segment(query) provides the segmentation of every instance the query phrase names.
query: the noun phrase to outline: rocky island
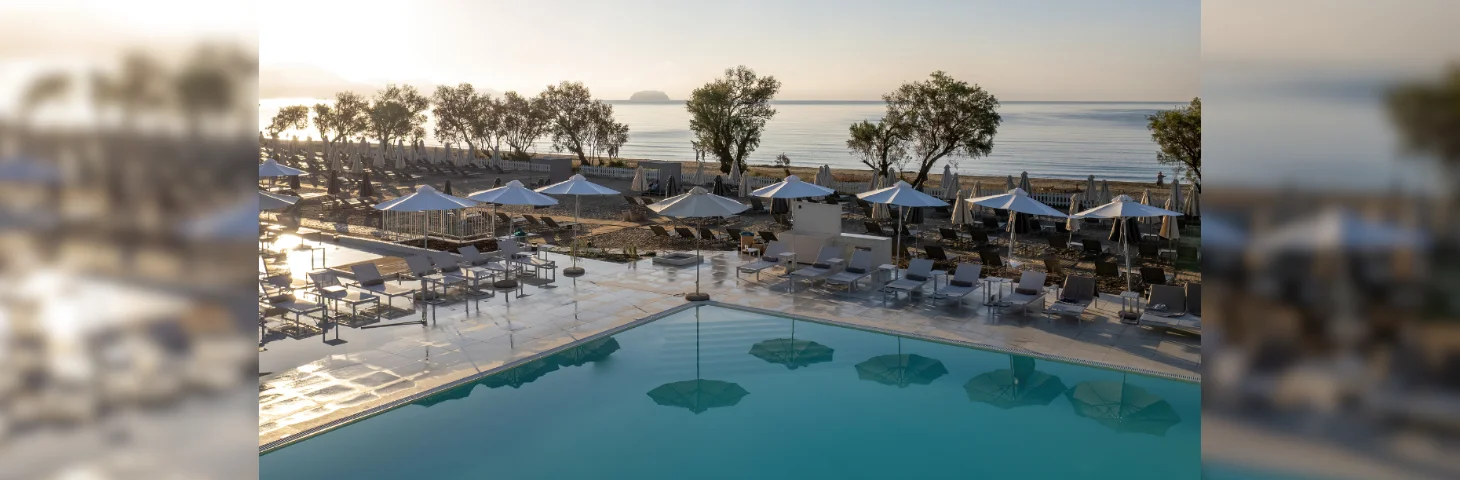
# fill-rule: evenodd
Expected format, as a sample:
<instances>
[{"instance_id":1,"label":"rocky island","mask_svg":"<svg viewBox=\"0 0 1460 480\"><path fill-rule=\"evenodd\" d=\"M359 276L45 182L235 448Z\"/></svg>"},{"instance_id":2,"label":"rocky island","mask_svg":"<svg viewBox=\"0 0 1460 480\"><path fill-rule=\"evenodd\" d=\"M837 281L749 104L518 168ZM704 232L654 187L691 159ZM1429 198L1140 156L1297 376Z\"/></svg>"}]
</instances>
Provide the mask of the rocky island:
<instances>
[{"instance_id":1,"label":"rocky island","mask_svg":"<svg viewBox=\"0 0 1460 480\"><path fill-rule=\"evenodd\" d=\"M672 100L664 92L658 91L640 91L632 94L629 101L638 102L666 102Z\"/></svg>"}]
</instances>

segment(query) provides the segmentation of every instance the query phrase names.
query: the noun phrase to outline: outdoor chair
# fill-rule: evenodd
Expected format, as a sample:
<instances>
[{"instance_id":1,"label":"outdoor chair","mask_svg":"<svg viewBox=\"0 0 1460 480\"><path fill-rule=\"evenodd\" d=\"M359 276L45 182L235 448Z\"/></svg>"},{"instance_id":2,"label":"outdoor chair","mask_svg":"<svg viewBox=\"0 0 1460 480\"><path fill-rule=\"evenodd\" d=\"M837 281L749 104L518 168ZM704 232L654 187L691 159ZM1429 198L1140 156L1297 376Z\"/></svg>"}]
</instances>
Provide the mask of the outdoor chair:
<instances>
[{"instance_id":1,"label":"outdoor chair","mask_svg":"<svg viewBox=\"0 0 1460 480\"><path fill-rule=\"evenodd\" d=\"M674 228L675 232L680 239L695 240L695 233L687 227L679 226Z\"/></svg>"},{"instance_id":2,"label":"outdoor chair","mask_svg":"<svg viewBox=\"0 0 1460 480\"><path fill-rule=\"evenodd\" d=\"M434 285L439 284L443 287L443 295L454 285L465 285L469 280L459 272L459 268L449 273L437 271L435 262L425 255L413 255L405 259L412 276L420 280L424 289L434 293L435 289ZM440 303L440 298L427 300L428 303Z\"/></svg>"},{"instance_id":3,"label":"outdoor chair","mask_svg":"<svg viewBox=\"0 0 1460 480\"><path fill-rule=\"evenodd\" d=\"M312 302L297 298L295 294L287 292L266 297L265 302L268 306L282 309L289 313L294 314L294 321L297 325L304 326L302 319L319 312L318 323L324 322L327 316L326 307L321 301ZM266 282L276 287L288 287L291 282L288 274L272 276Z\"/></svg>"},{"instance_id":4,"label":"outdoor chair","mask_svg":"<svg viewBox=\"0 0 1460 480\"><path fill-rule=\"evenodd\" d=\"M981 222L984 226L986 230L993 231L999 231L1002 227L997 219L989 216L981 217Z\"/></svg>"},{"instance_id":5,"label":"outdoor chair","mask_svg":"<svg viewBox=\"0 0 1460 480\"><path fill-rule=\"evenodd\" d=\"M1101 243L1098 239L1082 239L1082 258L1088 259L1097 258L1105 253L1104 249Z\"/></svg>"},{"instance_id":6,"label":"outdoor chair","mask_svg":"<svg viewBox=\"0 0 1460 480\"><path fill-rule=\"evenodd\" d=\"M776 223L784 227L789 228L793 228L792 223L787 214L776 214L772 216Z\"/></svg>"},{"instance_id":7,"label":"outdoor chair","mask_svg":"<svg viewBox=\"0 0 1460 480\"><path fill-rule=\"evenodd\" d=\"M1025 271L1021 276L1012 293L1003 297L1003 301L1007 302L1012 306L1018 306L1022 312L1029 313L1030 305L1037 305L1043 310L1043 301L1046 294L1044 287L1047 278L1047 274L1043 272Z\"/></svg>"},{"instance_id":8,"label":"outdoor chair","mask_svg":"<svg viewBox=\"0 0 1460 480\"><path fill-rule=\"evenodd\" d=\"M870 277L873 273L872 258L870 250L855 250L852 254L851 258L844 270L826 278L824 283L828 285L838 284L844 284L848 286L848 292L855 291L856 283L861 280Z\"/></svg>"},{"instance_id":9,"label":"outdoor chair","mask_svg":"<svg viewBox=\"0 0 1460 480\"><path fill-rule=\"evenodd\" d=\"M1139 324L1159 328L1190 332L1200 335L1200 317L1189 314L1185 295L1181 287L1166 285L1153 285L1147 299L1146 306L1140 317Z\"/></svg>"},{"instance_id":10,"label":"outdoor chair","mask_svg":"<svg viewBox=\"0 0 1460 480\"><path fill-rule=\"evenodd\" d=\"M541 278L540 271L545 268L551 271L553 275L551 281L556 281L556 264L554 261L542 259L538 257L531 252L525 252L521 251L521 246L515 241L509 240L501 243L499 248L503 256L508 262L515 263L519 272L527 268L533 269L532 276Z\"/></svg>"},{"instance_id":11,"label":"outdoor chair","mask_svg":"<svg viewBox=\"0 0 1460 480\"><path fill-rule=\"evenodd\" d=\"M984 249L979 251L980 262L986 267L993 268L998 268L1003 267L1001 256L996 249Z\"/></svg>"},{"instance_id":12,"label":"outdoor chair","mask_svg":"<svg viewBox=\"0 0 1460 480\"><path fill-rule=\"evenodd\" d=\"M672 238L662 225L649 225L650 230L652 231L655 237L659 237Z\"/></svg>"},{"instance_id":13,"label":"outdoor chair","mask_svg":"<svg viewBox=\"0 0 1460 480\"><path fill-rule=\"evenodd\" d=\"M354 284L350 286L378 295L387 296L387 305L392 299L403 297L409 299L417 292L416 288L407 287L398 283L394 284L388 283L381 275L375 263L362 263L351 266L354 277Z\"/></svg>"},{"instance_id":14,"label":"outdoor chair","mask_svg":"<svg viewBox=\"0 0 1460 480\"><path fill-rule=\"evenodd\" d=\"M1066 222L1054 222L1054 230L1056 234L1062 234L1067 237L1071 233L1067 227Z\"/></svg>"},{"instance_id":15,"label":"outdoor chair","mask_svg":"<svg viewBox=\"0 0 1460 480\"><path fill-rule=\"evenodd\" d=\"M725 230L728 236L729 241L738 242L741 236L742 231L738 228L728 227Z\"/></svg>"},{"instance_id":16,"label":"outdoor chair","mask_svg":"<svg viewBox=\"0 0 1460 480\"><path fill-rule=\"evenodd\" d=\"M792 281L802 278L813 282L822 277L832 274L837 266L832 264L833 259L839 259L842 254L843 247L837 246L824 246L820 250L816 259L811 267L801 268L792 272Z\"/></svg>"},{"instance_id":17,"label":"outdoor chair","mask_svg":"<svg viewBox=\"0 0 1460 480\"><path fill-rule=\"evenodd\" d=\"M1064 250L1068 248L1068 237L1064 235L1051 235L1047 237L1047 241L1050 248L1054 250Z\"/></svg>"},{"instance_id":18,"label":"outdoor chair","mask_svg":"<svg viewBox=\"0 0 1460 480\"><path fill-rule=\"evenodd\" d=\"M1201 283L1188 283L1185 285L1186 303L1186 310L1188 314L1200 318L1201 316Z\"/></svg>"},{"instance_id":19,"label":"outdoor chair","mask_svg":"<svg viewBox=\"0 0 1460 480\"><path fill-rule=\"evenodd\" d=\"M1066 275L1063 265L1059 257L1053 254L1045 254L1042 259L1048 275L1054 277L1065 277Z\"/></svg>"},{"instance_id":20,"label":"outdoor chair","mask_svg":"<svg viewBox=\"0 0 1460 480\"><path fill-rule=\"evenodd\" d=\"M698 227L699 236L702 240L715 242L725 240L718 236L710 229L706 227Z\"/></svg>"},{"instance_id":21,"label":"outdoor chair","mask_svg":"<svg viewBox=\"0 0 1460 480\"><path fill-rule=\"evenodd\" d=\"M535 227L540 229L544 227L543 223L538 220L536 216L524 214L520 217L527 223L528 227Z\"/></svg>"},{"instance_id":22,"label":"outdoor chair","mask_svg":"<svg viewBox=\"0 0 1460 480\"><path fill-rule=\"evenodd\" d=\"M1162 268L1158 267L1139 267L1139 273L1142 280L1147 286L1163 285L1167 285L1167 276Z\"/></svg>"},{"instance_id":23,"label":"outdoor chair","mask_svg":"<svg viewBox=\"0 0 1460 480\"><path fill-rule=\"evenodd\" d=\"M749 198L751 206L746 212L749 213L763 213L767 212L767 211L764 205L758 197L751 197Z\"/></svg>"},{"instance_id":24,"label":"outdoor chair","mask_svg":"<svg viewBox=\"0 0 1460 480\"><path fill-rule=\"evenodd\" d=\"M577 224L572 222L560 223L551 217L543 216L539 218L547 227L553 230L568 230L577 228Z\"/></svg>"},{"instance_id":25,"label":"outdoor chair","mask_svg":"<svg viewBox=\"0 0 1460 480\"><path fill-rule=\"evenodd\" d=\"M469 245L457 249L462 256L466 270L476 276L486 275L496 279L504 279L509 278L513 272L512 264L503 261L499 258L484 255L474 246Z\"/></svg>"},{"instance_id":26,"label":"outdoor chair","mask_svg":"<svg viewBox=\"0 0 1460 480\"><path fill-rule=\"evenodd\" d=\"M910 298L913 292L919 290L932 279L933 260L927 259L912 259L902 277L887 284L886 287L888 291L896 295L900 292L907 292Z\"/></svg>"},{"instance_id":27,"label":"outdoor chair","mask_svg":"<svg viewBox=\"0 0 1460 480\"><path fill-rule=\"evenodd\" d=\"M955 261L958 257L956 256L949 256L942 246L932 245L924 246L924 250L926 254L926 258L936 261L947 262Z\"/></svg>"},{"instance_id":28,"label":"outdoor chair","mask_svg":"<svg viewBox=\"0 0 1460 480\"><path fill-rule=\"evenodd\" d=\"M867 234L879 236L892 236L881 225L874 221L867 220L863 222Z\"/></svg>"},{"instance_id":29,"label":"outdoor chair","mask_svg":"<svg viewBox=\"0 0 1460 480\"><path fill-rule=\"evenodd\" d=\"M1097 277L1110 278L1120 278L1121 276L1119 267L1116 263L1108 261L1100 261L1098 260L1094 262L1095 272Z\"/></svg>"},{"instance_id":30,"label":"outdoor chair","mask_svg":"<svg viewBox=\"0 0 1460 480\"><path fill-rule=\"evenodd\" d=\"M1161 259L1159 253L1158 244L1141 242L1137 246L1138 254L1143 260L1154 261L1157 263L1161 263Z\"/></svg>"},{"instance_id":31,"label":"outdoor chair","mask_svg":"<svg viewBox=\"0 0 1460 480\"><path fill-rule=\"evenodd\" d=\"M769 242L773 242L778 240L776 236L773 232L767 231L762 231L758 232L763 241Z\"/></svg>"},{"instance_id":32,"label":"outdoor chair","mask_svg":"<svg viewBox=\"0 0 1460 480\"><path fill-rule=\"evenodd\" d=\"M978 281L983 265L965 262L957 265L953 277L949 280L947 285L939 294L946 298L951 299L960 306L965 297L979 288Z\"/></svg>"},{"instance_id":33,"label":"outdoor chair","mask_svg":"<svg viewBox=\"0 0 1460 480\"><path fill-rule=\"evenodd\" d=\"M868 202L858 199L858 207L866 218L870 220L875 220L872 205Z\"/></svg>"},{"instance_id":34,"label":"outdoor chair","mask_svg":"<svg viewBox=\"0 0 1460 480\"><path fill-rule=\"evenodd\" d=\"M1072 316L1079 320L1087 308L1093 304L1098 295L1096 280L1090 276L1067 276L1062 288L1056 291L1056 299L1047 310L1048 314Z\"/></svg>"},{"instance_id":35,"label":"outdoor chair","mask_svg":"<svg viewBox=\"0 0 1460 480\"><path fill-rule=\"evenodd\" d=\"M767 244L765 252L758 260L745 264L741 265L736 268L737 276L741 273L755 273L758 281L760 271L776 266L781 265L780 255L788 251L788 246L782 242L778 241L772 241Z\"/></svg>"},{"instance_id":36,"label":"outdoor chair","mask_svg":"<svg viewBox=\"0 0 1460 480\"><path fill-rule=\"evenodd\" d=\"M970 243L975 246L983 246L989 244L989 238L986 230L982 229L972 229L972 227L968 233Z\"/></svg>"},{"instance_id":37,"label":"outdoor chair","mask_svg":"<svg viewBox=\"0 0 1460 480\"><path fill-rule=\"evenodd\" d=\"M941 227L938 229L941 240L956 244L962 244L965 240L963 236L956 230L951 228Z\"/></svg>"},{"instance_id":38,"label":"outdoor chair","mask_svg":"<svg viewBox=\"0 0 1460 480\"><path fill-rule=\"evenodd\" d=\"M506 213L502 212L495 212L496 217L497 215L498 220L505 224L510 225L515 225L519 223L525 222L525 219L521 217L515 217L511 216Z\"/></svg>"}]
</instances>

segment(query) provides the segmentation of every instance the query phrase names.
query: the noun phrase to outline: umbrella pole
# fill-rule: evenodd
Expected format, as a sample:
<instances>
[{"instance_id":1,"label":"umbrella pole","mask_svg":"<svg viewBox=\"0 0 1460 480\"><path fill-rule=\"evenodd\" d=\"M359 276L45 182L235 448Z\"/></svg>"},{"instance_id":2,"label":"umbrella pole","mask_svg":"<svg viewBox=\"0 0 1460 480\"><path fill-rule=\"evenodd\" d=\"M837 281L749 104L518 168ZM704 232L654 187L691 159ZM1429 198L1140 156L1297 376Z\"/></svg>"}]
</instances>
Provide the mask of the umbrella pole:
<instances>
[{"instance_id":1,"label":"umbrella pole","mask_svg":"<svg viewBox=\"0 0 1460 480\"><path fill-rule=\"evenodd\" d=\"M1008 223L1010 234L1010 239L1008 251L1009 264L1013 267L1014 263L1013 255L1014 251L1015 236L1017 229L1016 221L1017 219L1017 213L1010 209L1010 215Z\"/></svg>"},{"instance_id":2,"label":"umbrella pole","mask_svg":"<svg viewBox=\"0 0 1460 480\"><path fill-rule=\"evenodd\" d=\"M1122 226L1120 233L1121 237L1121 244L1125 259L1127 273L1126 274L1127 291L1131 291L1131 265L1127 242L1128 240L1128 232L1127 228L1128 218L1121 218Z\"/></svg>"},{"instance_id":3,"label":"umbrella pole","mask_svg":"<svg viewBox=\"0 0 1460 480\"><path fill-rule=\"evenodd\" d=\"M581 195L575 195L575 201L573 233L573 245L571 253L573 266L569 268L564 269L563 273L565 276L574 277L584 274L584 269L578 266L577 252L579 243L578 233L579 211L581 204Z\"/></svg>"},{"instance_id":4,"label":"umbrella pole","mask_svg":"<svg viewBox=\"0 0 1460 480\"><path fill-rule=\"evenodd\" d=\"M708 301L710 296L700 291L700 270L703 259L700 249L700 239L697 235L695 239L696 255L696 288L694 293L686 296L686 301ZM697 221L697 226L702 227L703 221L702 217Z\"/></svg>"}]
</instances>

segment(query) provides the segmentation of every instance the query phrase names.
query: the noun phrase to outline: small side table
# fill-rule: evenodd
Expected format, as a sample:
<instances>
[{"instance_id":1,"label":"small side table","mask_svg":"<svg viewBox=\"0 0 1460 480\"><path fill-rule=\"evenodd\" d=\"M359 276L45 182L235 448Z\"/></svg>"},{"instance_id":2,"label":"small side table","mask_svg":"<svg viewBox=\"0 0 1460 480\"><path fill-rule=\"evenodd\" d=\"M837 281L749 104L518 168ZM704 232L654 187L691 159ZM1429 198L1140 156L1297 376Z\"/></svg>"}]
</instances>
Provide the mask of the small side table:
<instances>
[{"instance_id":1,"label":"small side table","mask_svg":"<svg viewBox=\"0 0 1460 480\"><path fill-rule=\"evenodd\" d=\"M882 281L889 282L897 278L898 269L896 265L892 264L883 264L878 267L879 275Z\"/></svg>"},{"instance_id":2,"label":"small side table","mask_svg":"<svg viewBox=\"0 0 1460 480\"><path fill-rule=\"evenodd\" d=\"M941 298L938 292L938 278L941 276L946 279L948 272L945 270L932 270L930 273L930 278L933 284L933 291L932 295L934 299Z\"/></svg>"},{"instance_id":3,"label":"small side table","mask_svg":"<svg viewBox=\"0 0 1460 480\"><path fill-rule=\"evenodd\" d=\"M983 279L984 283L985 299L984 306L994 307L1000 305L1002 301L1003 284L1008 283L1012 283L1009 279L998 277L987 277Z\"/></svg>"},{"instance_id":4,"label":"small side table","mask_svg":"<svg viewBox=\"0 0 1460 480\"><path fill-rule=\"evenodd\" d=\"M1119 315L1121 323L1126 324L1138 324L1141 313L1140 296L1139 292L1129 291L1124 291L1119 294L1122 305Z\"/></svg>"},{"instance_id":5,"label":"small side table","mask_svg":"<svg viewBox=\"0 0 1460 480\"><path fill-rule=\"evenodd\" d=\"M796 256L795 252L785 252L778 255L781 263L785 265L785 273L780 277L785 278L790 277L792 272L796 269Z\"/></svg>"}]
</instances>

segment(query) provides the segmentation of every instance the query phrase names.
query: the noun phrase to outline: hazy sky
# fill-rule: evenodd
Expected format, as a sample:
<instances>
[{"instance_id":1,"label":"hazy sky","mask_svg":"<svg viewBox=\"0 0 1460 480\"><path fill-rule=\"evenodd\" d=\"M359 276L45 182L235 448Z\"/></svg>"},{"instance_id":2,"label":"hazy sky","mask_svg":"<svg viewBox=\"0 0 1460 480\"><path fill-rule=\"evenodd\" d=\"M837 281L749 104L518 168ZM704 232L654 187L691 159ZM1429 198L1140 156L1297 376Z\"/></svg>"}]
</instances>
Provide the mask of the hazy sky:
<instances>
[{"instance_id":1,"label":"hazy sky","mask_svg":"<svg viewBox=\"0 0 1460 480\"><path fill-rule=\"evenodd\" d=\"M334 1L266 0L259 4L261 68L265 71L295 70L333 73L347 82L472 83L482 88L533 92L562 80L583 81L599 99L622 99L639 90L662 90L675 100L740 63L782 80L781 99L878 99L883 93L942 68L960 79L979 84L1004 100L1183 100L1200 94L1201 6L1197 0L1058 1L1038 0L1006 1L548 1L526 2L453 0L395 1L367 0Z\"/></svg>"}]
</instances>

